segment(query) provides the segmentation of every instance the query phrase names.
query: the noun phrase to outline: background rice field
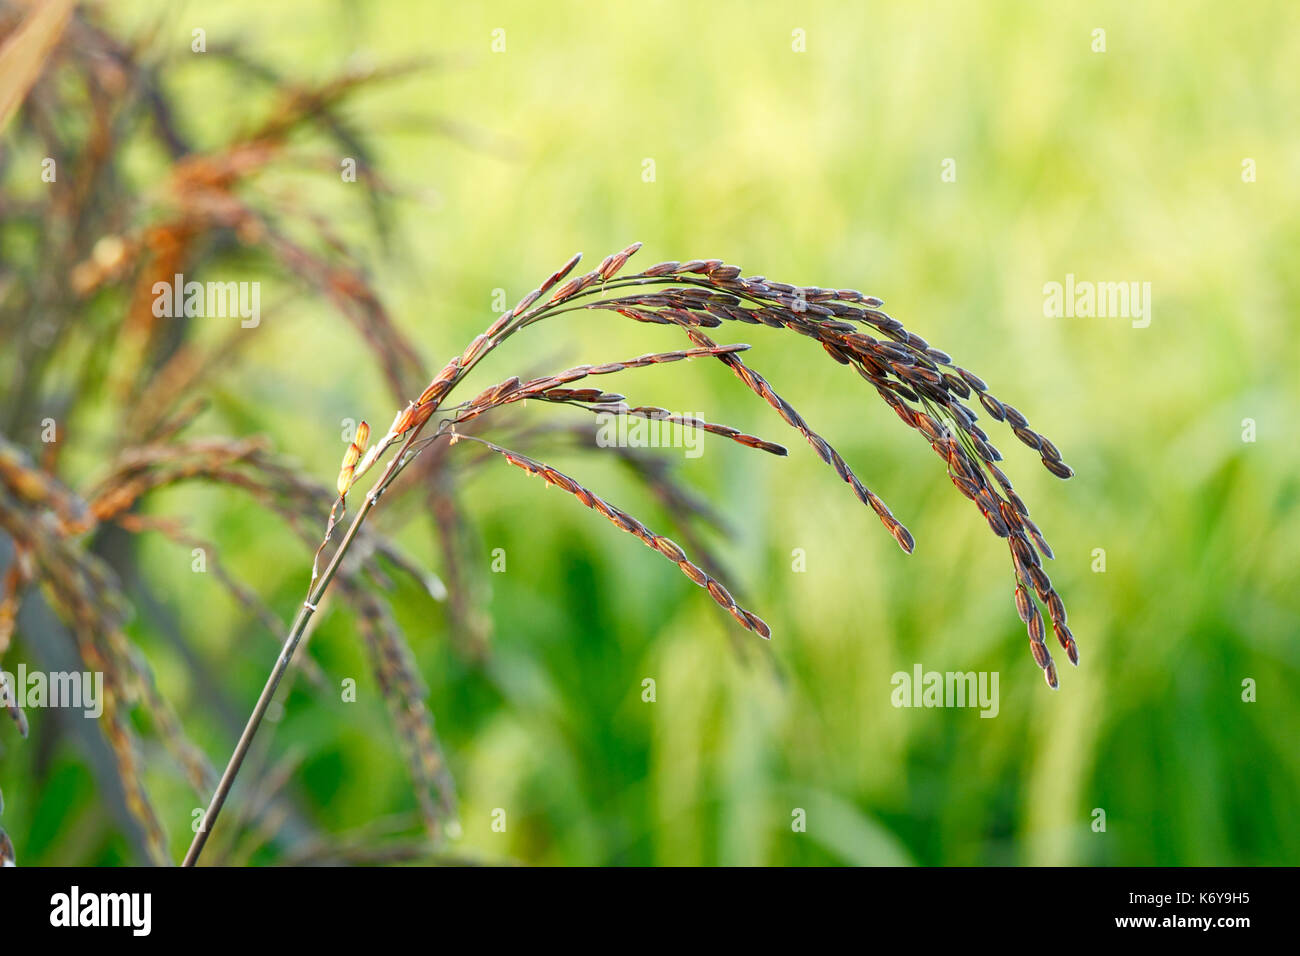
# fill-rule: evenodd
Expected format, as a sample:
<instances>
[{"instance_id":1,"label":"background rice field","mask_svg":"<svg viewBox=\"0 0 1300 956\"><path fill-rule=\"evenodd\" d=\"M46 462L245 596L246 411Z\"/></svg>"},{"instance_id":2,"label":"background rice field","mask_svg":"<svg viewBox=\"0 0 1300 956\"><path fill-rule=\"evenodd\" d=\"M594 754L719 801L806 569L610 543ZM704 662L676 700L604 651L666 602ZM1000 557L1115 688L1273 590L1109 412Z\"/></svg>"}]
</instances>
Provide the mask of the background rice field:
<instances>
[{"instance_id":1,"label":"background rice field","mask_svg":"<svg viewBox=\"0 0 1300 956\"><path fill-rule=\"evenodd\" d=\"M815 344L760 328L729 329L720 341L752 343L748 356L916 534L916 553L906 557L827 468L724 368L700 361L629 374L618 390L789 444L788 460L708 439L698 460L665 448L734 528L717 542L738 593L773 626L772 668L737 661L726 632L736 626L669 564L570 500L498 461L479 470L469 493L483 566L502 548L507 570L487 575L492 653L475 664L449 646L446 615L413 587L396 597L399 622L415 649L459 793L462 856L534 864L1294 864L1300 860L1300 474L1296 426L1300 402L1300 131L1296 119L1300 16L1293 4L752 3L230 3L169 6L163 29L181 52L167 82L185 103L185 128L216 139L245 121L260 92L236 71L186 60L192 28L241 41L287 70L324 78L355 56L380 62L436 54L437 68L363 93L350 113L370 133L387 177L419 197L403 205L395 251L365 263L396 320L435 369L490 321L498 288L510 305L577 249L592 261L641 239L637 263L715 256L783 281L859 289L984 379L1056 442L1077 476L1063 484L991 425L1010 473L1058 555L1050 573L1067 602L1083 660L1048 691L1015 613L1005 550L950 485L934 455L848 372L837 375ZM212 418L233 434L265 434L321 481L333 482L343 418L387 422L393 402L349 330L267 276L260 340L217 388ZM309 651L330 676L358 678L356 705L295 688L267 736L273 754L302 760L288 792L311 825L336 834L410 818L416 801L349 616L336 608L311 636ZM26 864L114 863L134 860L74 740L4 749L5 825ZM251 706L275 652L251 619L164 541L144 544L149 596L199 648L237 713ZM218 488L188 487L159 496L157 508L183 513L284 616L300 602L309 561L291 537ZM592 314L549 325L492 358L482 386L541 360L557 368L681 346L660 330ZM233 743L173 646L139 615L130 625L196 741L219 763ZM999 672L1000 710L894 708L891 674L924 670ZM1151 283L1152 319L1044 317L1045 283L1082 280ZM657 528L663 513L613 465L586 454L552 462ZM350 186L327 174L283 183L346 234L364 235L364 208ZM180 858L194 796L153 758L149 776ZM378 522L431 568L440 560L428 516L407 508ZM145 2L112 13L125 29L157 15ZM157 159L143 152L135 163L142 189ZM273 840L253 860L284 858Z\"/></svg>"}]
</instances>

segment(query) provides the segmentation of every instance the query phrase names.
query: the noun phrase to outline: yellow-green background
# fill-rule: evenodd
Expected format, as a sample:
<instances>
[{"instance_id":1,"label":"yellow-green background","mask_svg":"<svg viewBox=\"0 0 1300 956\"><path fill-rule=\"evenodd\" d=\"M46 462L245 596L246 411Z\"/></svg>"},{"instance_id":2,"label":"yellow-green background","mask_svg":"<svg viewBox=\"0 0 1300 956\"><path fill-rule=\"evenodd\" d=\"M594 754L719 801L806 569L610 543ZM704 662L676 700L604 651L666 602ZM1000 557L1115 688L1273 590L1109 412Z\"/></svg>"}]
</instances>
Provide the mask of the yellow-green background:
<instances>
[{"instance_id":1,"label":"yellow-green background","mask_svg":"<svg viewBox=\"0 0 1300 956\"><path fill-rule=\"evenodd\" d=\"M860 289L983 378L1060 446L1077 477L1057 482L999 426L989 425L1012 477L1058 554L1051 568L1083 654L1055 694L1045 688L1014 610L1007 551L950 485L938 460L858 379L801 338L751 326L719 329L719 340L752 342L752 363L832 442L918 538L908 558L815 455L723 367L700 363L633 373L616 386L636 401L704 414L790 445L788 460L713 442L683 469L737 528L720 546L751 606L771 623L786 684L736 662L724 633L731 621L663 559L558 493L500 462L477 472L467 498L480 523L481 562L504 547L509 570L489 576L494 653L485 667L467 665L449 647L445 614L409 588L398 597L399 619L416 651L462 800L459 853L545 864L923 863L1258 864L1300 860L1297 439L1300 200L1300 14L1293 3L644 3L226 3L173 5L161 20L186 128L211 145L261 114L259 87L187 53L193 27L213 43L235 38L291 74L325 78L356 54L381 62L435 54L436 69L365 93L349 110L391 180L425 200L404 203L395 252L366 262L392 312L431 366L457 351L491 319L494 288L513 302L576 249L596 260L636 239L646 244L634 263L715 256L783 281ZM394 403L347 324L264 275L262 339L219 390L212 430L264 433L326 483L337 466L343 417L387 423ZM290 791L320 827L338 833L415 807L393 733L345 612L335 609L311 640L311 652L334 677L357 676L363 699L353 706L295 691L273 736L275 753L296 749L305 761ZM158 591L242 711L253 703L274 645L172 546L153 541L145 555ZM6 824L26 863L114 862L125 855L74 747L64 748L51 786L32 793L6 769ZM187 490L157 500L158 511L184 509L222 549L224 561L287 616L301 597L309 558L290 536L227 492ZM480 385L547 363L560 368L681 346L668 331L594 314L545 324L493 358ZM1000 672L1001 713L892 708L890 675L919 663L931 670ZM1154 320L1043 318L1043 285L1076 278L1152 283ZM198 706L181 660L138 618L132 627L197 741L220 763L234 741ZM327 172L282 181L359 242L366 236L359 193ZM562 454L554 462L658 528L663 513L606 461ZM154 757L150 779L180 855L195 801ZM439 558L427 520L409 508L379 523L436 570ZM438 117L472 130L471 144L432 131ZM142 3L114 14L126 26L158 15ZM529 415L580 421L576 410L529 408ZM807 833L791 832L792 809L807 810ZM507 832L491 831L493 809L507 810ZM657 702L641 702L644 678L657 681ZM490 51L493 29L505 29L506 52ZM941 181L944 159L956 160L957 182ZM807 572L791 571L794 548L807 553ZM1257 182L1242 182L1243 159L1256 161ZM1258 701L1242 702L1243 680L1256 681ZM806 31L806 53L791 51L794 29ZM14 746L8 767L34 759Z\"/></svg>"}]
</instances>

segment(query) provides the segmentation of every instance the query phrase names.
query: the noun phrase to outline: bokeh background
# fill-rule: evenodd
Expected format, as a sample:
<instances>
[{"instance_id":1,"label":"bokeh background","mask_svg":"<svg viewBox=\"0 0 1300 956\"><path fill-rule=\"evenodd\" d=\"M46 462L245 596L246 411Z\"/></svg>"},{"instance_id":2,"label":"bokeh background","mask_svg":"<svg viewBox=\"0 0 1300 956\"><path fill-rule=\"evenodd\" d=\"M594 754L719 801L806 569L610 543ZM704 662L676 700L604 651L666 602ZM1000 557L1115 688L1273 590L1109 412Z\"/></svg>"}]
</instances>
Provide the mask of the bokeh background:
<instances>
[{"instance_id":1,"label":"bokeh background","mask_svg":"<svg viewBox=\"0 0 1300 956\"><path fill-rule=\"evenodd\" d=\"M265 91L237 68L190 53L191 30L241 44L292 76L325 79L347 64L433 56L429 70L362 92L347 108L387 178L403 190L390 251L376 249L356 186L314 171L282 182L367 254L362 263L399 325L434 369L492 320L494 289L513 303L577 249L599 258L640 239L639 263L713 256L788 282L859 288L985 380L1055 441L1078 474L1061 483L993 425L1009 473L1058 554L1051 568L1083 653L1055 693L1045 687L1012 604L1009 559L931 453L852 373L795 337L748 326L726 334L885 499L918 539L906 557L827 468L721 365L699 363L632 373L617 386L638 401L706 415L790 445L788 460L708 441L699 460L663 449L733 526L714 541L749 604L773 626L771 657L736 658L728 618L669 564L564 496L498 461L476 471L466 494L484 570L500 547L508 564L477 597L493 631L484 661L457 653L443 608L412 586L393 595L398 621L414 649L459 795L461 833L443 851L459 859L534 864L1294 864L1300 861L1300 573L1300 479L1295 418L1300 406L1300 140L1295 113L1300 17L1293 4L751 3L231 2L105 6L102 14L123 36L153 26L162 78L184 108L176 120L200 142L219 142L264 107ZM388 422L394 403L354 331L278 275L243 274L263 281L260 340L216 383L196 433L261 434L324 483L334 480L343 418ZM312 635L308 652L333 679L357 678L361 700L351 705L296 684L267 734L266 768L288 758L294 824L313 834L358 835L415 828L411 783L346 608L333 608ZM128 624L194 741L220 766L235 738L199 685L215 685L230 713L246 714L276 653L256 622L167 541L142 538L138 563L149 599L196 652L188 661L148 612ZM4 823L24 864L139 863L134 837L107 805L97 769L73 735L51 735L33 710L33 741L0 728ZM222 549L222 560L285 617L301 602L310 557L290 534L220 486L162 491L145 509L182 515ZM680 346L666 331L594 314L549 323L495 356L476 381L482 386L540 362L559 368ZM926 670L999 672L1000 711L894 708L890 675L920 663ZM1078 280L1151 282L1153 321L1139 330L1122 318L1044 318L1044 284ZM664 512L616 466L590 454L555 454L552 462L658 528ZM146 751L146 778L180 859L198 800L158 754ZM441 558L429 517L407 507L377 523L436 572ZM289 857L293 838L270 824L246 859L269 864ZM71 475L94 474L96 447L68 442ZM158 158L142 149L127 188L148 191ZM3 665L30 658L21 630Z\"/></svg>"}]
</instances>

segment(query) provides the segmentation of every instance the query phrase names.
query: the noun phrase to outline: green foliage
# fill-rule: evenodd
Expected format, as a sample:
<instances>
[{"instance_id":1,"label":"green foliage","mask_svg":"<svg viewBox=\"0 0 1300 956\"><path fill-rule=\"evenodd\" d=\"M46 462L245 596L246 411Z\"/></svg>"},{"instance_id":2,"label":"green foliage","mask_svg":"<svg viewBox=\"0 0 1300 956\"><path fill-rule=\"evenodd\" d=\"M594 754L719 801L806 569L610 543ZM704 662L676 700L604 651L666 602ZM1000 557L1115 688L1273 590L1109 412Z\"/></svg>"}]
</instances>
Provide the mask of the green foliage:
<instances>
[{"instance_id":1,"label":"green foliage","mask_svg":"<svg viewBox=\"0 0 1300 956\"><path fill-rule=\"evenodd\" d=\"M1300 50L1289 4L1058 8L1009 3L962 5L536 4L233 3L164 20L178 45L199 24L214 38L234 33L291 70L325 76L357 48L381 62L437 51L455 64L362 94L351 116L368 131L388 180L438 198L399 207L396 254L368 263L393 317L433 369L484 327L496 287L513 303L575 248L596 255L644 239L640 260L720 256L753 272L862 290L980 374L1052 436L1078 474L1060 484L1010 439L999 442L1057 555L1050 573L1068 603L1083 659L1051 693L1026 653L1001 550L925 448L846 371L837 377L811 344L758 327L729 334L829 440L917 536L907 557L801 441L775 460L716 439L680 468L736 529L715 541L745 602L772 625L777 677L762 655L739 661L727 637L736 625L659 557L558 493L495 460L476 470L466 493L494 633L481 664L456 653L445 610L405 583L392 595L398 622L415 650L461 801L457 855L548 864L1294 864L1300 857L1298 494L1294 409L1300 406L1300 231L1293 74ZM273 758L292 750L304 761L287 790L310 823L336 834L417 809L396 739L345 607L326 612L307 649L331 679L357 678L358 704L296 684L281 725L265 728ZM386 421L394 402L347 326L319 319L320 303L290 301L264 318L265 335L222 382L217 414L263 433L327 486L337 466L341 417ZM37 790L28 774L36 758L4 730L5 825L24 864L117 863L128 852L93 797L70 738ZM179 630L204 648L237 714L247 713L275 653L257 621L187 567L187 554L159 543L144 554ZM308 553L248 517L248 500L205 490L189 515L231 568L287 619L307 582ZM775 417L715 362L628 375L638 400L698 413L780 440ZM514 343L474 380L484 386L538 359L557 367L664 348L659 331L595 313L541 331L527 352ZM1150 281L1155 311L1147 329L1118 318L1044 318L1044 285L1070 274L1094 281ZM919 662L928 670L999 672L1000 710L894 708L890 676ZM657 528L664 514L614 463L576 454L548 459ZM154 664L187 729L214 761L224 760L234 735L201 705L181 664ZM425 565L443 573L431 523L411 503L377 522ZM360 237L369 225L359 204L327 175L310 189L337 230ZM403 117L435 114L470 125L492 144L431 141ZM185 125L205 129L232 101L208 84L187 87ZM188 844L191 795L162 787L175 856ZM147 618L132 633L148 651L167 645ZM506 550L507 572L488 572L494 547ZM492 29L506 29L506 53L490 52ZM1258 162L1258 182L1242 182L1243 158ZM806 29L807 53L791 51L793 29ZM807 811L807 832L791 831L795 808ZM1091 51L1096 27L1106 29L1107 52ZM794 548L806 553L806 573L790 570Z\"/></svg>"}]
</instances>

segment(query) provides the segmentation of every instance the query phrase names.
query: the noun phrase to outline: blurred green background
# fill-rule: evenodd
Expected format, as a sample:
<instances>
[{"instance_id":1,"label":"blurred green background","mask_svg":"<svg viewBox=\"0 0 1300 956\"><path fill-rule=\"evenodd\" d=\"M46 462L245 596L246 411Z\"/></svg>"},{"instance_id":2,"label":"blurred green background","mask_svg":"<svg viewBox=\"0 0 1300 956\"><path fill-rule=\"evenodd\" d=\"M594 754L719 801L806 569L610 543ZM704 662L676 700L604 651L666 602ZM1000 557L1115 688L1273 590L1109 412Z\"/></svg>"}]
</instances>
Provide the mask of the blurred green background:
<instances>
[{"instance_id":1,"label":"blurred green background","mask_svg":"<svg viewBox=\"0 0 1300 956\"><path fill-rule=\"evenodd\" d=\"M398 619L416 651L461 800L461 856L539 864L1294 864L1300 861L1300 646L1300 490L1295 423L1300 400L1300 140L1296 120L1300 17L1294 4L755 3L230 3L171 7L163 31L184 52L193 28L240 41L292 74L324 78L358 55L380 63L436 54L436 69L365 92L351 108L388 178L423 199L403 204L397 254L365 263L398 322L435 368L490 322L496 288L512 303L577 249L594 261L636 239L646 244L632 264L715 256L784 282L858 288L981 377L1059 445L1077 477L1059 483L997 425L988 428L1058 557L1051 568L1083 653L1055 694L1045 687L1012 604L1009 559L929 451L851 372L832 365L814 344L759 327L719 329L826 436L917 537L908 558L815 455L723 367L699 363L632 373L613 385L637 401L705 415L790 445L786 460L711 441L695 461L665 448L736 529L718 544L747 603L771 623L783 681L732 654L728 618L664 560L564 496L498 461L477 472L469 493L484 565L503 547L508 571L489 575L492 655L478 666L452 651L443 612L412 587L397 597ZM351 330L266 277L262 339L215 395L225 431L266 435L324 483L334 480L342 418L388 422L393 402ZM311 637L310 652L333 677L356 676L362 699L348 705L295 688L268 737L272 753L302 759L289 790L313 824L337 834L412 813L416 801L348 614L335 608ZM39 793L23 782L34 748L11 746L4 756L5 823L26 865L130 860L75 744L65 743ZM240 713L252 705L275 651L253 622L165 542L145 541L154 594L211 662ZM187 487L158 496L150 510L185 514L283 616L300 602L309 560L291 536L221 489ZM600 314L555 320L499 352L474 381L483 386L544 361L557 368L680 347L679 337ZM236 73L189 64L173 71L188 127L213 140L244 124L259 95ZM893 708L891 674L924 669L1000 673L1000 711ZM1078 280L1151 282L1153 320L1043 317L1044 284ZM140 615L130 625L197 742L220 765L234 741L195 697L186 664ZM592 455L558 455L553 462L658 529L664 513L614 466ZM364 211L348 185L326 175L287 183L346 234L365 235ZM158 758L148 777L180 858L195 800ZM408 509L378 522L432 569L440 561L427 517ZM142 3L112 12L125 29L158 13ZM528 414L581 422L578 411L537 408ZM465 127L469 140L437 134L438 119ZM656 680L656 702L641 700L643 679Z\"/></svg>"}]
</instances>

